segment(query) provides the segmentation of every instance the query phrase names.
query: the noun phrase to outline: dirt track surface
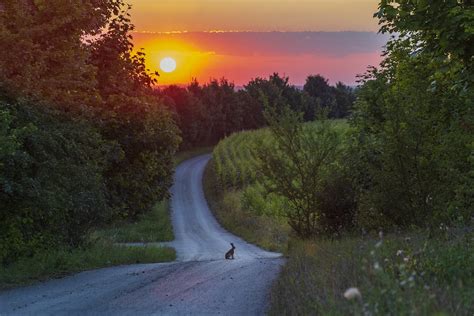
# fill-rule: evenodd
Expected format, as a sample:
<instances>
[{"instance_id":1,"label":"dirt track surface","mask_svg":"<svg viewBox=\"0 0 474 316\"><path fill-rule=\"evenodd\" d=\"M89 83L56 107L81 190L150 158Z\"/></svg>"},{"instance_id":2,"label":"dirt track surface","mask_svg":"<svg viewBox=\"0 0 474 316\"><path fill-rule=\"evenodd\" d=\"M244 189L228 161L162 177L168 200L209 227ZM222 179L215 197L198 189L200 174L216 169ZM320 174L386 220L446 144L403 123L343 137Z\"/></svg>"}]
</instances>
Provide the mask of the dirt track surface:
<instances>
[{"instance_id":1,"label":"dirt track surface","mask_svg":"<svg viewBox=\"0 0 474 316\"><path fill-rule=\"evenodd\" d=\"M269 289L280 270L283 261L278 254L264 251L257 247L246 242L222 229L210 212L203 194L202 183L202 174L211 155L204 155L184 162L177 168L172 193L173 222L176 240L168 244L176 248L179 261L170 263L131 265L108 268L84 272L73 276L36 285L0 293L0 315L96 315L262 315L267 307ZM236 246L235 260L224 260L224 254L230 247L230 241Z\"/></svg>"}]
</instances>

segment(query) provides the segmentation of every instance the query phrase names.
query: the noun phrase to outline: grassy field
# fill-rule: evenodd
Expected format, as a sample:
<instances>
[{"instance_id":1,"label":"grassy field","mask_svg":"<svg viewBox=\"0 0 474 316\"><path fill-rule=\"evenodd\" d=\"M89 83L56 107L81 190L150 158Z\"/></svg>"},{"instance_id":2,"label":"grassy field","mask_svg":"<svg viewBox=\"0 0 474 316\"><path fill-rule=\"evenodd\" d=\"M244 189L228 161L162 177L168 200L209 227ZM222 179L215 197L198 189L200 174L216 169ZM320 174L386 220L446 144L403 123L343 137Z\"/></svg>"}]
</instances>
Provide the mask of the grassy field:
<instances>
[{"instance_id":1,"label":"grassy field","mask_svg":"<svg viewBox=\"0 0 474 316\"><path fill-rule=\"evenodd\" d=\"M267 129L253 132L245 132L232 135L218 144L213 153L213 159L205 171L204 185L206 197L221 224L228 229L249 241L268 249L284 252L289 257L280 277L272 289L270 315L277 315L453 315L472 315L474 311L474 235L472 229L443 227L430 235L422 231L403 231L396 234L359 236L355 233L336 239L299 240L293 236L281 211L282 205L277 196L265 194L259 185L255 159L251 148L269 136ZM349 288L355 288L346 295L353 298L349 299L343 295ZM338 122L335 127L344 129L344 123Z\"/></svg>"}]
</instances>

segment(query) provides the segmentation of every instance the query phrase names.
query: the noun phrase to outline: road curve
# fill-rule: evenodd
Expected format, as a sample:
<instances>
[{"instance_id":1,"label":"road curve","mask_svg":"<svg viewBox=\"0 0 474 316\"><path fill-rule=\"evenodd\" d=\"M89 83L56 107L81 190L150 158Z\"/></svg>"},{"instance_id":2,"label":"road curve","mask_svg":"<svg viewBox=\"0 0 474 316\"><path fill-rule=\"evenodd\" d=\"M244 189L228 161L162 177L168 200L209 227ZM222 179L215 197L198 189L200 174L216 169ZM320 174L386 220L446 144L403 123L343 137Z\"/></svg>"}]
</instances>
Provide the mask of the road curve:
<instances>
[{"instance_id":1,"label":"road curve","mask_svg":"<svg viewBox=\"0 0 474 316\"><path fill-rule=\"evenodd\" d=\"M61 279L0 293L0 315L98 315L260 315L264 313L267 306L270 285L279 273L283 260L279 254L264 251L227 232L220 226L212 215L205 200L202 187L202 174L211 155L204 155L189 160L179 165L176 171L171 201L173 224L176 240L168 244L176 248L178 260L172 263L140 264L107 268L84 272ZM224 254L229 248L231 241L237 246L235 260L224 260Z\"/></svg>"}]
</instances>

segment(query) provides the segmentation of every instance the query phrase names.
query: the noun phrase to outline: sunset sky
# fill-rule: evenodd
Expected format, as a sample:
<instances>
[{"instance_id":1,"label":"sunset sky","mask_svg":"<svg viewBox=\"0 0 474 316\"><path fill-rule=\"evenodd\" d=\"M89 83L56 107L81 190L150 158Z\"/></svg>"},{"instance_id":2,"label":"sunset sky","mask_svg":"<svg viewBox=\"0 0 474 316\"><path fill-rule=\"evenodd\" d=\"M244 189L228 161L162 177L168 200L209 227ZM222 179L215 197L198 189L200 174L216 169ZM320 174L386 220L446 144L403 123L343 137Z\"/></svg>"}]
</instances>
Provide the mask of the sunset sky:
<instances>
[{"instance_id":1,"label":"sunset sky","mask_svg":"<svg viewBox=\"0 0 474 316\"><path fill-rule=\"evenodd\" d=\"M378 27L377 20L371 17L377 9L378 0L194 0L129 0L132 5L132 20L136 27L134 39L137 48L145 48L149 68L160 71L159 84L185 84L195 77L201 82L206 82L210 79L225 77L237 85L242 85L256 77L266 77L274 72L287 75L293 84L301 85L309 74L322 74L332 82L341 81L351 85L355 84L357 74L364 72L368 65L378 65L386 37L376 34ZM176 61L176 70L168 74L159 68L161 59L170 57Z\"/></svg>"}]
</instances>

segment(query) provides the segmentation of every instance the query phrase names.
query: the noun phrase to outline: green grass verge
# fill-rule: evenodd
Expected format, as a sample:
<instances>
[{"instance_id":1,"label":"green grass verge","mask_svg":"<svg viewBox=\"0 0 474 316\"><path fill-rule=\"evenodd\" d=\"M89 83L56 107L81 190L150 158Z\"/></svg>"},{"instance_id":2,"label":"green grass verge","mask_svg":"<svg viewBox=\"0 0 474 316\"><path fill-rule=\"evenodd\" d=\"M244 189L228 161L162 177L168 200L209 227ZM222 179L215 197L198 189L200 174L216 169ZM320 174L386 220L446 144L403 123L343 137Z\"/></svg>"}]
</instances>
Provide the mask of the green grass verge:
<instances>
[{"instance_id":1,"label":"green grass verge","mask_svg":"<svg viewBox=\"0 0 474 316\"><path fill-rule=\"evenodd\" d=\"M87 247L68 250L65 249L44 251L28 258L23 258L7 267L0 267L0 290L4 290L13 287L31 284L39 281L43 281L54 278L59 278L77 272L94 269L125 264L150 263L173 261L176 257L174 249L170 248L148 247L133 247L119 246L111 243L99 242Z\"/></svg>"},{"instance_id":2,"label":"green grass verge","mask_svg":"<svg viewBox=\"0 0 474 316\"><path fill-rule=\"evenodd\" d=\"M294 241L290 250L288 262L272 291L270 315L463 315L474 315L474 233L464 233L454 235L431 238L421 233L388 236L382 239L376 238L344 238L340 240ZM357 288L362 296L349 300L344 297L345 290L352 287Z\"/></svg>"},{"instance_id":3,"label":"green grass verge","mask_svg":"<svg viewBox=\"0 0 474 316\"><path fill-rule=\"evenodd\" d=\"M253 214L242 207L242 190L231 190L227 191L219 184L215 170L215 166L212 159L206 167L204 174L203 183L205 196L210 208L221 225L231 232L254 244L271 251L286 252L286 247L289 236L290 229L288 225L279 219L269 216Z\"/></svg>"},{"instance_id":4,"label":"green grass verge","mask_svg":"<svg viewBox=\"0 0 474 316\"><path fill-rule=\"evenodd\" d=\"M154 208L148 213L139 218L135 223L120 223L108 228L97 230L90 235L90 245L75 249L46 250L28 258L22 258L16 262L6 267L0 267L0 290L34 283L40 281L61 277L82 271L125 264L166 262L176 260L175 249L164 247L128 247L119 245L115 243L130 242L157 242L174 240L172 228L167 201L156 203Z\"/></svg>"},{"instance_id":5,"label":"green grass verge","mask_svg":"<svg viewBox=\"0 0 474 316\"><path fill-rule=\"evenodd\" d=\"M174 160L175 166L179 165L182 162L188 159L190 159L194 157L212 152L213 148L214 147L210 146L208 147L200 147L182 151L179 152L175 154Z\"/></svg>"},{"instance_id":6,"label":"green grass verge","mask_svg":"<svg viewBox=\"0 0 474 316\"><path fill-rule=\"evenodd\" d=\"M142 216L134 223L122 223L116 224L111 227L105 229L101 229L94 232L91 237L93 239L105 240L111 242L151 242L170 241L174 239L169 210L169 206L167 200L156 204L152 211Z\"/></svg>"}]
</instances>

